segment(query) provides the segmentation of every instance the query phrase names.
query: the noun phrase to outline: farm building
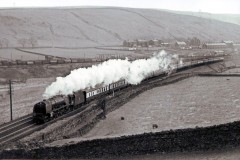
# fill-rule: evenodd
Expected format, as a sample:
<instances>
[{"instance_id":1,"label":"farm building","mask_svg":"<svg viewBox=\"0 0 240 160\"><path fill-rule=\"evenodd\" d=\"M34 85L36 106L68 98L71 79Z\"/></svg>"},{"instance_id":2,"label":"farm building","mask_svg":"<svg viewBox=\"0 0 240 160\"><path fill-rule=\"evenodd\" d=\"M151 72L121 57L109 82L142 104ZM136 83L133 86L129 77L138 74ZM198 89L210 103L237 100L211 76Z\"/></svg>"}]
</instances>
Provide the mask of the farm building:
<instances>
[{"instance_id":1,"label":"farm building","mask_svg":"<svg viewBox=\"0 0 240 160\"><path fill-rule=\"evenodd\" d=\"M149 43L150 45L159 46L163 43L163 41L159 39L152 39L154 40L150 40ZM152 45L151 43L152 41Z\"/></svg>"},{"instance_id":2,"label":"farm building","mask_svg":"<svg viewBox=\"0 0 240 160\"><path fill-rule=\"evenodd\" d=\"M222 50L216 50L209 52L215 55L223 55L224 53L224 51Z\"/></svg>"},{"instance_id":3,"label":"farm building","mask_svg":"<svg viewBox=\"0 0 240 160\"><path fill-rule=\"evenodd\" d=\"M204 43L202 46L202 48L207 49L213 49L224 48L228 48L229 46L225 43Z\"/></svg>"},{"instance_id":4,"label":"farm building","mask_svg":"<svg viewBox=\"0 0 240 160\"><path fill-rule=\"evenodd\" d=\"M223 43L224 43L229 47L233 47L234 42L232 41L223 41Z\"/></svg>"},{"instance_id":5,"label":"farm building","mask_svg":"<svg viewBox=\"0 0 240 160\"><path fill-rule=\"evenodd\" d=\"M163 41L158 39L149 40L137 39L133 41L128 41L124 40L123 42L123 46L126 47L144 47L157 46L161 46L163 43Z\"/></svg>"},{"instance_id":6,"label":"farm building","mask_svg":"<svg viewBox=\"0 0 240 160\"><path fill-rule=\"evenodd\" d=\"M233 44L235 42L231 41L223 41L223 43L228 44Z\"/></svg>"},{"instance_id":7,"label":"farm building","mask_svg":"<svg viewBox=\"0 0 240 160\"><path fill-rule=\"evenodd\" d=\"M149 41L147 40L137 40L137 45L143 47L148 47L149 43Z\"/></svg>"},{"instance_id":8,"label":"farm building","mask_svg":"<svg viewBox=\"0 0 240 160\"><path fill-rule=\"evenodd\" d=\"M123 46L128 47L130 47L137 46L137 45L136 41L124 41L123 44Z\"/></svg>"},{"instance_id":9,"label":"farm building","mask_svg":"<svg viewBox=\"0 0 240 160\"><path fill-rule=\"evenodd\" d=\"M153 41L153 45L158 46L160 44L159 41L160 40L154 39Z\"/></svg>"},{"instance_id":10,"label":"farm building","mask_svg":"<svg viewBox=\"0 0 240 160\"><path fill-rule=\"evenodd\" d=\"M164 42L162 42L161 45L165 47L169 47L170 45L170 43Z\"/></svg>"},{"instance_id":11,"label":"farm building","mask_svg":"<svg viewBox=\"0 0 240 160\"><path fill-rule=\"evenodd\" d=\"M233 44L233 47L237 49L240 49L240 43L237 43Z\"/></svg>"},{"instance_id":12,"label":"farm building","mask_svg":"<svg viewBox=\"0 0 240 160\"><path fill-rule=\"evenodd\" d=\"M187 46L185 42L176 42L175 45L176 48L185 49L186 47Z\"/></svg>"}]
</instances>

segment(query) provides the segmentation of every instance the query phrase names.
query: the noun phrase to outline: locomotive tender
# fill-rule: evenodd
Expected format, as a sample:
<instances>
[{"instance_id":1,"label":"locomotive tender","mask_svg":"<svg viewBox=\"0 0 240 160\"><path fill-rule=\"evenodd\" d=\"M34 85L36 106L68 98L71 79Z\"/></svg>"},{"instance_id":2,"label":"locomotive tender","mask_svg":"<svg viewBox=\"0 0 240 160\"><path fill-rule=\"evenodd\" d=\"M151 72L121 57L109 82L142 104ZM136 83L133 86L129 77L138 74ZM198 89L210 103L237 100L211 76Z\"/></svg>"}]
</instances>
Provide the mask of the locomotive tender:
<instances>
[{"instance_id":1,"label":"locomotive tender","mask_svg":"<svg viewBox=\"0 0 240 160\"><path fill-rule=\"evenodd\" d=\"M87 89L83 90L80 90L66 96L64 95L57 95L46 100L41 101L34 105L33 110L33 121L36 123L43 123L48 120L55 118L72 110L80 107L86 103L97 98L98 97L124 88L128 86L129 85L126 80L119 80L119 81L112 83L108 85L98 85L94 88ZM210 58L208 59L195 61L187 62L181 65L177 65L173 67L173 71L181 70L182 69L193 66L199 65L205 63L210 63L214 62L221 61L225 58L220 57L216 57L218 58ZM145 79L146 79L159 76L163 76L168 74L167 71L157 70L148 75Z\"/></svg>"}]
</instances>

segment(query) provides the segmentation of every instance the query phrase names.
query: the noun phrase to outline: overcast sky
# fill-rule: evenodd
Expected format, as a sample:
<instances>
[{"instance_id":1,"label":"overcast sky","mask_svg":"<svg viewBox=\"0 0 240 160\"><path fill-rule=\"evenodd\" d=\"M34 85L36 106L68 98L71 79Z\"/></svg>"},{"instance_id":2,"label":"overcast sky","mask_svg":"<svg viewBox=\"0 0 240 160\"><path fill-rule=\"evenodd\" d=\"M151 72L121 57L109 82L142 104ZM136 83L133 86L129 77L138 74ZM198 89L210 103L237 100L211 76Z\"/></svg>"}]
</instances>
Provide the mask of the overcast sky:
<instances>
[{"instance_id":1,"label":"overcast sky","mask_svg":"<svg viewBox=\"0 0 240 160\"><path fill-rule=\"evenodd\" d=\"M147 8L166 9L184 11L204 12L215 13L227 13L240 14L240 0L0 0L0 7L56 7L73 6L77 7L78 6L116 6L121 7L142 8Z\"/></svg>"}]
</instances>

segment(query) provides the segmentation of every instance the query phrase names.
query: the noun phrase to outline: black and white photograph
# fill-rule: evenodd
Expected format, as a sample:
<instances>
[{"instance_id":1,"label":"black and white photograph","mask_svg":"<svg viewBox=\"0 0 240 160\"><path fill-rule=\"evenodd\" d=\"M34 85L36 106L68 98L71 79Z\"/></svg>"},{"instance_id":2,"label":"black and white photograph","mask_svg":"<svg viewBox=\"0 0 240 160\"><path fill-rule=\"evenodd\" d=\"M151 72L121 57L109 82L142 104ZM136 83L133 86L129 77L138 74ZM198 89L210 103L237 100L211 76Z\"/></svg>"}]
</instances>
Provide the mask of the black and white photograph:
<instances>
[{"instance_id":1,"label":"black and white photograph","mask_svg":"<svg viewBox=\"0 0 240 160\"><path fill-rule=\"evenodd\" d=\"M235 160L240 159L240 0L79 0L0 0L0 159L68 159L91 160Z\"/></svg>"}]
</instances>

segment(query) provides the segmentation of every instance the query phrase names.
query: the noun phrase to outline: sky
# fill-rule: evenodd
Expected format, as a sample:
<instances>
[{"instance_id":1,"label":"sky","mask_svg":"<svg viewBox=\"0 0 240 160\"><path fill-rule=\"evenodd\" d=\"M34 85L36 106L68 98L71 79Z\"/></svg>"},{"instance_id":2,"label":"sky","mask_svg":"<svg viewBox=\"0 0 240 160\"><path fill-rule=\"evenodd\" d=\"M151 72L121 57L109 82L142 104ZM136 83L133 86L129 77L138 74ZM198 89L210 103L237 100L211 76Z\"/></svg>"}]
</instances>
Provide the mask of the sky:
<instances>
[{"instance_id":1,"label":"sky","mask_svg":"<svg viewBox=\"0 0 240 160\"><path fill-rule=\"evenodd\" d=\"M0 0L0 8L6 8L33 7L68 7L75 6L73 7L90 6L113 6L120 7L141 8L165 9L183 11L204 12L213 13L221 13L240 14L240 0Z\"/></svg>"}]
</instances>

